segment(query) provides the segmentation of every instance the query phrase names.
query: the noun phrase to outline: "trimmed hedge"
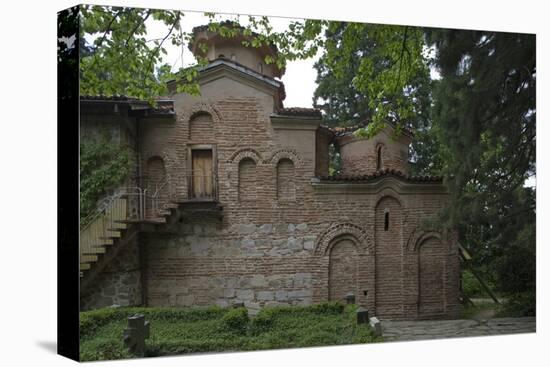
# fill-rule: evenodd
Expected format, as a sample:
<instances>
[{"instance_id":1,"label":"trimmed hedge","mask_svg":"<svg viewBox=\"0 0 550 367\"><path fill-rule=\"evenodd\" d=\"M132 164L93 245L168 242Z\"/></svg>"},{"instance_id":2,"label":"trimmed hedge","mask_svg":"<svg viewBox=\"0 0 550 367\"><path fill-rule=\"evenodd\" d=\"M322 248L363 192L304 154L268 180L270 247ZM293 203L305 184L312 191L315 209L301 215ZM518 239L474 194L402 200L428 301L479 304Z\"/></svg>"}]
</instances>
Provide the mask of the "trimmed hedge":
<instances>
[{"instance_id":1,"label":"trimmed hedge","mask_svg":"<svg viewBox=\"0 0 550 367\"><path fill-rule=\"evenodd\" d=\"M337 303L326 303L310 306L287 306L264 308L254 317L249 317L246 308L225 309L218 307L196 308L148 308L126 307L81 312L80 322L81 330L81 357L83 361L96 360L130 358L122 343L122 333L126 326L128 316L141 312L151 323L151 336L146 342L146 356L159 356L206 352L240 351L285 348L319 346L377 342L383 339L374 336L368 325L356 325L356 306Z\"/></svg>"}]
</instances>

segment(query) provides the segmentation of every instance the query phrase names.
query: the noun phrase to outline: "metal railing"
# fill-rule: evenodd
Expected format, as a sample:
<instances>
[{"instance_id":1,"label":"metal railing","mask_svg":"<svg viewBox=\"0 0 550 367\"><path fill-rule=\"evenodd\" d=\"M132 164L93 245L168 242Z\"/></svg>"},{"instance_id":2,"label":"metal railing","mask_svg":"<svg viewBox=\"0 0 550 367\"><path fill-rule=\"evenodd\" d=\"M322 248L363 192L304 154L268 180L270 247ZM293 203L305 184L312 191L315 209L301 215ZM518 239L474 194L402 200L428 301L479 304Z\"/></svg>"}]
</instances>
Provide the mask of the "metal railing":
<instances>
[{"instance_id":1,"label":"metal railing","mask_svg":"<svg viewBox=\"0 0 550 367\"><path fill-rule=\"evenodd\" d=\"M80 263L83 264L95 262L97 255L105 252L105 246L113 245L113 238L120 236L120 230L126 228L128 219L140 219L144 210L143 195L143 191L139 188L126 188L118 191L101 201L95 211L86 217L81 221L80 236Z\"/></svg>"},{"instance_id":2,"label":"metal railing","mask_svg":"<svg viewBox=\"0 0 550 367\"><path fill-rule=\"evenodd\" d=\"M212 174L197 174L192 173L187 176L187 187L181 188L171 191L167 180L165 179L154 182L147 180L145 187L131 187L121 188L112 195L100 201L95 211L81 220L80 237L80 264L95 263L97 254L105 253L105 246L113 244L113 239L120 235L120 230L125 229L132 221L156 220L160 218L171 202L188 200L193 201L212 200L217 198L217 176ZM183 197L176 195L177 191L184 193Z\"/></svg>"}]
</instances>

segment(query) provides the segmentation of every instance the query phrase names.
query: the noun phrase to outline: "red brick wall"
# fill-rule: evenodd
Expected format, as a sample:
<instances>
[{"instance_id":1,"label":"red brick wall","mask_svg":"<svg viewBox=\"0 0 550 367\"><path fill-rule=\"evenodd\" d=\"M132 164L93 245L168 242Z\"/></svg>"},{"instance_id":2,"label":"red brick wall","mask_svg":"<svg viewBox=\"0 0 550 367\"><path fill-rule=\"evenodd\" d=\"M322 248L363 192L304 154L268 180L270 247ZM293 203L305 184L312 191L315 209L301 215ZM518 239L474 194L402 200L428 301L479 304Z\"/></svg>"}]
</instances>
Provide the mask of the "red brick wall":
<instances>
[{"instance_id":1,"label":"red brick wall","mask_svg":"<svg viewBox=\"0 0 550 367\"><path fill-rule=\"evenodd\" d=\"M295 201L295 189L294 178L295 174L294 165L292 161L287 158L283 158L278 162L277 167L277 198L279 202L290 201Z\"/></svg>"},{"instance_id":2,"label":"red brick wall","mask_svg":"<svg viewBox=\"0 0 550 367\"><path fill-rule=\"evenodd\" d=\"M419 316L421 317L444 313L444 276L445 250L442 243L438 239L431 237L426 240L420 245L419 254Z\"/></svg>"},{"instance_id":3,"label":"red brick wall","mask_svg":"<svg viewBox=\"0 0 550 367\"><path fill-rule=\"evenodd\" d=\"M357 138L352 135L343 136L337 139L340 149L342 161L342 174L347 175L368 175L378 171L378 149L380 148L381 155L380 166L381 170L388 169L392 169L400 171L404 173L408 173L408 147L409 141L405 136L395 140L388 132L383 131L373 137L368 139L364 138Z\"/></svg>"},{"instance_id":4,"label":"red brick wall","mask_svg":"<svg viewBox=\"0 0 550 367\"><path fill-rule=\"evenodd\" d=\"M379 201L375 211L375 232L376 282L375 286L376 292L376 316L392 318L401 317L403 313L402 276L402 209L400 203L395 199L391 197L384 197ZM386 213L388 216L388 225L386 231Z\"/></svg>"},{"instance_id":5,"label":"red brick wall","mask_svg":"<svg viewBox=\"0 0 550 367\"><path fill-rule=\"evenodd\" d=\"M329 300L334 301L343 301L344 297L349 293L352 293L357 296L359 292L357 281L358 273L358 254L354 243L351 240L348 239L337 242L330 250L329 268Z\"/></svg>"},{"instance_id":6,"label":"red brick wall","mask_svg":"<svg viewBox=\"0 0 550 367\"><path fill-rule=\"evenodd\" d=\"M238 179L239 195L239 201L243 202L256 200L257 197L256 192L257 179L256 170L256 163L250 158L243 158L239 163Z\"/></svg>"},{"instance_id":7,"label":"red brick wall","mask_svg":"<svg viewBox=\"0 0 550 367\"><path fill-rule=\"evenodd\" d=\"M306 147L290 146L285 139L276 144L270 118L272 112L260 98L238 98L231 95L218 99L189 103L190 108L178 106L176 121L153 120L143 124L139 135L142 161L146 162L149 157L158 156L163 159L171 190L181 199L185 199L188 171L187 150L191 144L207 144L215 147L218 179L219 200L223 208L223 218L175 213L175 223L139 237L147 256L147 266L145 270L146 295L149 305L199 305L214 304L227 305L242 300L252 311L267 305L284 304L307 304L342 297L345 288L333 284L356 283L356 301L376 314L406 318L419 318L419 246L411 239L424 219L434 217L447 199L440 186L432 184L415 185L392 178L385 179L360 191L345 184L334 184L329 187L316 187L310 180L322 166ZM444 252L444 317L455 317L458 312L458 255L455 241L441 235ZM190 118L203 109L212 116L212 131L196 140L189 140ZM282 177L290 173L290 165L277 166L281 159L290 159L294 167L294 200L280 201ZM355 265L344 260L353 258L350 247L344 243L330 251L330 245L341 236L348 236L356 248ZM383 232L384 208L390 209L389 233ZM315 130L292 130L298 134L316 134ZM254 192L256 200L238 200ZM347 272L345 268L356 269L356 278ZM323 151L317 145L312 152Z\"/></svg>"},{"instance_id":8,"label":"red brick wall","mask_svg":"<svg viewBox=\"0 0 550 367\"><path fill-rule=\"evenodd\" d=\"M207 113L203 112L199 113L192 117L189 124L189 140L195 144L202 143L207 143L212 141L213 137L213 123L212 116Z\"/></svg>"}]
</instances>

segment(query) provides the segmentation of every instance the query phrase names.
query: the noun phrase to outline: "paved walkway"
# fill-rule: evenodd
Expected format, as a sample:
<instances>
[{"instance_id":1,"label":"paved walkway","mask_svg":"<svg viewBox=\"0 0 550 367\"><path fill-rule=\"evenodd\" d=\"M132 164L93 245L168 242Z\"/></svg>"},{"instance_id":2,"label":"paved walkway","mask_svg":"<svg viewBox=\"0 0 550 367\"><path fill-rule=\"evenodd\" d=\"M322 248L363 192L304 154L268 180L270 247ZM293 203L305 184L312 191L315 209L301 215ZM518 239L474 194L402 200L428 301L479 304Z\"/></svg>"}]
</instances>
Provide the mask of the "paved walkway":
<instances>
[{"instance_id":1,"label":"paved walkway","mask_svg":"<svg viewBox=\"0 0 550 367\"><path fill-rule=\"evenodd\" d=\"M416 321L395 321L383 320L381 321L383 337L387 341L398 341L430 339L451 338L471 336L481 336L511 334L522 333L531 333L536 331L536 317L524 317L522 318L498 318L478 321L466 319L458 320Z\"/></svg>"}]
</instances>

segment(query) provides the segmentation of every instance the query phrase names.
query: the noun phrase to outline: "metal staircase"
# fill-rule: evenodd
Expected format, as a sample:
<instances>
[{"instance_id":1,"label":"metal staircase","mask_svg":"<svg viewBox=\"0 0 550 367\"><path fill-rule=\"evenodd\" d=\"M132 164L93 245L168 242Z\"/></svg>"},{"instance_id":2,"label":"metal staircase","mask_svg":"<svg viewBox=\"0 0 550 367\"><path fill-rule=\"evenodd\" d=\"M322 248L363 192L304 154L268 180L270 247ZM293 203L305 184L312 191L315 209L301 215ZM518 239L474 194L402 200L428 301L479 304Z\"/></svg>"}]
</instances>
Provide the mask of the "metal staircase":
<instances>
[{"instance_id":1,"label":"metal staircase","mask_svg":"<svg viewBox=\"0 0 550 367\"><path fill-rule=\"evenodd\" d=\"M169 203L166 183L157 186L153 193L149 194L147 189L134 187L119 189L116 193L101 201L94 212L81 221L80 236L80 274L81 278L103 257L109 252L111 247L115 247L124 241L129 241L128 234L135 231L134 227L142 223L162 224L166 222L166 217L171 214L169 208L175 205Z\"/></svg>"},{"instance_id":2,"label":"metal staircase","mask_svg":"<svg viewBox=\"0 0 550 367\"><path fill-rule=\"evenodd\" d=\"M153 184L148 183L145 188L137 187L131 187L121 188L112 195L101 201L94 212L81 221L80 236L80 267L81 289L85 289L105 267L140 231L147 231L152 228L156 230L159 226L202 213L206 212L219 218L223 216L222 207L217 200L217 181L215 176L204 177L192 174L187 178L188 186L179 190L170 191L166 180L162 180ZM204 182L208 182L212 186L211 190L206 190ZM173 194L180 191L179 196Z\"/></svg>"}]
</instances>

